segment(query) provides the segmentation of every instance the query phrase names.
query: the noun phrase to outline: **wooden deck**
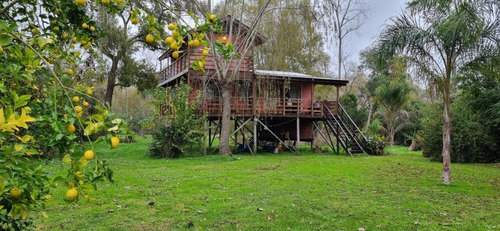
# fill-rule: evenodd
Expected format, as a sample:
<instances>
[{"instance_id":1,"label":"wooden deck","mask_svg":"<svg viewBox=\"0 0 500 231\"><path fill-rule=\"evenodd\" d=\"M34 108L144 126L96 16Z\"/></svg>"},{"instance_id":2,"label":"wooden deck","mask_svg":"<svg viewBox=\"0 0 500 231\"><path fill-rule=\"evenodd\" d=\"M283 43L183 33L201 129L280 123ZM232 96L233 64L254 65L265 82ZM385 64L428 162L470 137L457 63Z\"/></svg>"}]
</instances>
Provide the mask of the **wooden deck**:
<instances>
[{"instance_id":1,"label":"wooden deck","mask_svg":"<svg viewBox=\"0 0 500 231\"><path fill-rule=\"evenodd\" d=\"M159 72L158 77L158 86L162 86L184 74L188 72L189 68L189 57L188 53L185 53L182 55L168 66Z\"/></svg>"},{"instance_id":2,"label":"wooden deck","mask_svg":"<svg viewBox=\"0 0 500 231\"><path fill-rule=\"evenodd\" d=\"M263 117L293 117L316 118L322 118L324 114L323 101L317 100L287 99L284 100L279 98L259 98L255 100L251 98L233 98L231 114L233 116L248 117L254 116L253 109L254 111L253 104L255 101L255 115ZM203 100L200 106L199 113L206 113L210 117L220 117L222 114L222 100L219 98L215 99L207 99ZM327 103L333 113L337 112L336 101L328 101Z\"/></svg>"}]
</instances>

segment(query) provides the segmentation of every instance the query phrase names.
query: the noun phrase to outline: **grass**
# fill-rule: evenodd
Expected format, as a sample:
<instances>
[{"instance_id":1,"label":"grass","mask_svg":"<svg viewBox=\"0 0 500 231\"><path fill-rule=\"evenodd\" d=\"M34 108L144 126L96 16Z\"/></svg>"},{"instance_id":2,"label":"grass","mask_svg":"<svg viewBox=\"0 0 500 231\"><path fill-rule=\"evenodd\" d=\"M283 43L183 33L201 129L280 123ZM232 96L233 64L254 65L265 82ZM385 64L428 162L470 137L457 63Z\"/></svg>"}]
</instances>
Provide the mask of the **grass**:
<instances>
[{"instance_id":1,"label":"grass","mask_svg":"<svg viewBox=\"0 0 500 231\"><path fill-rule=\"evenodd\" d=\"M234 155L230 157L218 156L195 157L175 160L155 159L145 156L149 139L140 139L134 144L120 144L119 149L111 150L103 145L97 148L97 154L108 159L115 172L116 185L104 184L93 194L97 199L93 201L82 199L78 205L67 205L62 200L65 191L62 187L54 192L54 200L47 205L48 219L38 215L35 223L38 229L49 230L207 230L356 230L360 228L374 230L500 230L500 169L498 165L452 164L452 186L440 185L441 164L429 161L421 156L421 152L408 152L405 147L392 147L387 150L393 154L381 157L371 156L350 157L345 155L315 154L305 151L300 155L286 153L274 154L264 153L254 156L247 154ZM48 168L60 169L59 165L51 164Z\"/></svg>"}]
</instances>

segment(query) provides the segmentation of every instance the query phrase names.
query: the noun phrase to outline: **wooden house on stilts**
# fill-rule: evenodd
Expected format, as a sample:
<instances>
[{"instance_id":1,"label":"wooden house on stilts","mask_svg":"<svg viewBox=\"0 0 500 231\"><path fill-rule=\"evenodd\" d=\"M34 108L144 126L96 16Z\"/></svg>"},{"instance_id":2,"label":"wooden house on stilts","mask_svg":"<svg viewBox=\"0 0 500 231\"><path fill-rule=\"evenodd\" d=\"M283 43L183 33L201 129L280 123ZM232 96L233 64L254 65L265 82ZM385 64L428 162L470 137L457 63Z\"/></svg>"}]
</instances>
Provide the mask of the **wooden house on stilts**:
<instances>
[{"instance_id":1,"label":"wooden house on stilts","mask_svg":"<svg viewBox=\"0 0 500 231\"><path fill-rule=\"evenodd\" d=\"M366 139L339 102L339 88L347 85L348 81L313 76L299 73L254 69L253 57L253 48L261 44L265 42L265 37L257 35L251 52L248 52L238 69L238 78L234 80L232 98L231 117L234 122L233 140L240 144L240 148L247 148L254 154L259 146L277 147L279 143L285 148L298 152L299 142L314 142L316 132L324 139L334 152L339 153L341 147L347 154L361 153L365 152ZM176 59L172 58L171 49L160 56L162 69L159 74L159 86L165 87L174 86L182 80L194 89L202 92L199 113L207 113L210 127L215 127L209 130L208 135L209 145L211 146L220 129L220 122L222 114L222 101L217 81L212 77L215 73L216 67L211 54L206 57L205 73L192 69L189 64L202 54L202 48L187 47L187 41L180 49L183 53ZM321 100L316 94L316 87L320 85L328 85L336 87L336 101ZM233 28L238 27L243 30L249 28L237 20L227 16L220 21L226 29L228 24L233 22ZM240 39L233 35L233 43L237 44ZM318 121L323 121L323 129L319 129Z\"/></svg>"}]
</instances>

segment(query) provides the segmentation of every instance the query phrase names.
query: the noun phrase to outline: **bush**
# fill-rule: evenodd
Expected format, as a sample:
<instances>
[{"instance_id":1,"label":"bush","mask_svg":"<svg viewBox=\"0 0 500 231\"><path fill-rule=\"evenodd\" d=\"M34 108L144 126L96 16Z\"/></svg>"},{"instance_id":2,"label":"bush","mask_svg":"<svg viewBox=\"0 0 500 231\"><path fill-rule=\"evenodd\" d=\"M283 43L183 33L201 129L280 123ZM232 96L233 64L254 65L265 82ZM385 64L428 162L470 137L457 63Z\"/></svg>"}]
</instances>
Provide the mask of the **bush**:
<instances>
[{"instance_id":1,"label":"bush","mask_svg":"<svg viewBox=\"0 0 500 231\"><path fill-rule=\"evenodd\" d=\"M198 116L196 112L198 105L198 99L191 103L188 96L192 89L187 85L182 83L175 88L168 88L166 94L156 93L158 105L157 106L158 110L165 108L163 113L156 113L156 119L151 121L155 121L158 128L153 133L153 140L150 146L149 153L152 157L163 158L178 158L184 156L188 153L199 151L202 145L204 134L205 136L204 124L206 120L206 116ZM171 95L172 100L168 103L167 107L162 107L161 103L166 101L167 95ZM160 114L165 114L164 119ZM157 125L161 122L161 126Z\"/></svg>"},{"instance_id":2,"label":"bush","mask_svg":"<svg viewBox=\"0 0 500 231\"><path fill-rule=\"evenodd\" d=\"M468 106L463 97L459 97L456 101L452 103L452 122L451 145L451 161L455 163L467 163L476 162L485 163L499 161L499 156L495 149L495 142L487 126L483 123L479 122L478 114ZM442 161L442 130L443 118L437 105L428 105L429 109L426 117L422 122L422 136L424 155L434 161Z\"/></svg>"},{"instance_id":3,"label":"bush","mask_svg":"<svg viewBox=\"0 0 500 231\"><path fill-rule=\"evenodd\" d=\"M386 140L384 136L380 135L380 132L382 128L382 126L381 122L377 119L376 119L372 121L368 127L368 134L367 132L368 138L367 136L368 141L366 147L366 151L371 155L384 155L385 153L384 149L387 145L387 143L383 140Z\"/></svg>"}]
</instances>

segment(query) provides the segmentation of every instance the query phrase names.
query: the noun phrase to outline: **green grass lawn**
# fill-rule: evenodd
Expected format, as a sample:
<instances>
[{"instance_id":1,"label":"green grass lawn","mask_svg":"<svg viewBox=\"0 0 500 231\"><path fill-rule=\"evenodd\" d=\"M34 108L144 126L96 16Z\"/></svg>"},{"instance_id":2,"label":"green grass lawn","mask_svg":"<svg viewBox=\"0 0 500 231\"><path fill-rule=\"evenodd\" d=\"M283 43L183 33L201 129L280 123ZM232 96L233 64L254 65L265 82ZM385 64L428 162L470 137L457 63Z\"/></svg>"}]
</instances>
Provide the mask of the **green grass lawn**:
<instances>
[{"instance_id":1,"label":"green grass lawn","mask_svg":"<svg viewBox=\"0 0 500 231\"><path fill-rule=\"evenodd\" d=\"M48 219L38 215L35 223L38 229L55 230L182 230L186 229L201 230L357 230L361 228L368 230L500 230L500 165L452 164L452 186L440 185L441 164L429 161L421 156L421 152L408 152L405 147L387 148L392 155L380 157L366 155L353 157L342 155L312 153L305 151L298 155L287 153L274 154L264 153L254 156L243 154L230 157L212 156L173 160L155 159L145 156L149 139L140 139L134 144L120 144L119 149L111 150L103 145L98 146L96 154L108 160L115 172L116 185L104 183L94 195L97 199L93 201L82 199L78 205L68 205L63 202L64 188L57 189L53 194L54 200L47 205ZM47 168L60 169L60 165L51 164Z\"/></svg>"}]
</instances>

